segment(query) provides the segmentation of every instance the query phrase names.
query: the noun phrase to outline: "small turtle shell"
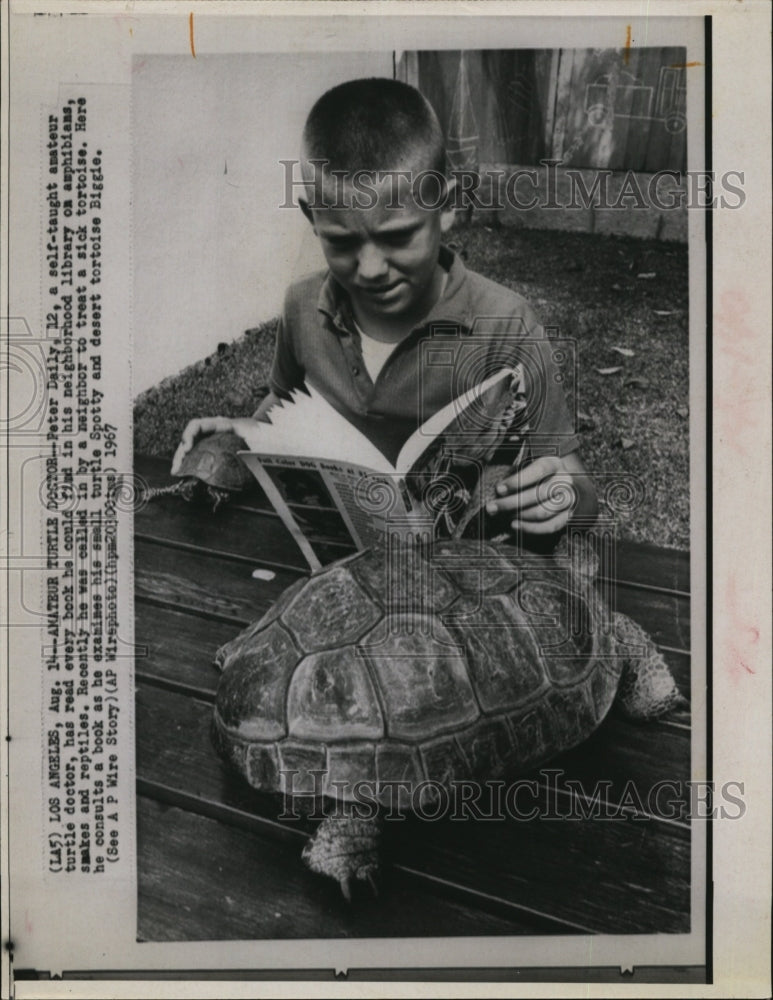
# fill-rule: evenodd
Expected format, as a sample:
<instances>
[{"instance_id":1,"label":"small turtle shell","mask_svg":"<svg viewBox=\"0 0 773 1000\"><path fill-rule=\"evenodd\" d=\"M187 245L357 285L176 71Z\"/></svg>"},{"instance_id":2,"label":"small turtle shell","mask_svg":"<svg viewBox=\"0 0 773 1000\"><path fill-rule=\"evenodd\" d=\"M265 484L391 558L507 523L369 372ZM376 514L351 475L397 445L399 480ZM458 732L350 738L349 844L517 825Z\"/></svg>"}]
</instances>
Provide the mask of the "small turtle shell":
<instances>
[{"instance_id":1,"label":"small turtle shell","mask_svg":"<svg viewBox=\"0 0 773 1000\"><path fill-rule=\"evenodd\" d=\"M252 480L252 475L236 453L247 448L243 439L231 431L212 434L203 438L184 456L179 470L175 475L179 478L194 478L210 486L234 492L243 490Z\"/></svg>"}]
</instances>

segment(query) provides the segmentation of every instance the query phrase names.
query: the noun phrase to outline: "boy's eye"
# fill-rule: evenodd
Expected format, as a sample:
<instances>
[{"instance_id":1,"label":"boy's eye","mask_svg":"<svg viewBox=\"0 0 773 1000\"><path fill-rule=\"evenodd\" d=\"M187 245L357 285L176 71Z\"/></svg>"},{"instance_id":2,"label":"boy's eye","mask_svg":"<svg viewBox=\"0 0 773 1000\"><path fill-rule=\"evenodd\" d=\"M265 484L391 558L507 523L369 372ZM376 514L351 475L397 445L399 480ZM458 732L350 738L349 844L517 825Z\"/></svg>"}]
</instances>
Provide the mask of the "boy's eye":
<instances>
[{"instance_id":1,"label":"boy's eye","mask_svg":"<svg viewBox=\"0 0 773 1000\"><path fill-rule=\"evenodd\" d=\"M412 232L396 232L381 235L381 242L388 246L394 247L407 245L411 240L412 236Z\"/></svg>"},{"instance_id":2,"label":"boy's eye","mask_svg":"<svg viewBox=\"0 0 773 1000\"><path fill-rule=\"evenodd\" d=\"M356 246L356 241L348 237L335 237L327 236L324 241L332 248L340 250L352 249Z\"/></svg>"}]
</instances>

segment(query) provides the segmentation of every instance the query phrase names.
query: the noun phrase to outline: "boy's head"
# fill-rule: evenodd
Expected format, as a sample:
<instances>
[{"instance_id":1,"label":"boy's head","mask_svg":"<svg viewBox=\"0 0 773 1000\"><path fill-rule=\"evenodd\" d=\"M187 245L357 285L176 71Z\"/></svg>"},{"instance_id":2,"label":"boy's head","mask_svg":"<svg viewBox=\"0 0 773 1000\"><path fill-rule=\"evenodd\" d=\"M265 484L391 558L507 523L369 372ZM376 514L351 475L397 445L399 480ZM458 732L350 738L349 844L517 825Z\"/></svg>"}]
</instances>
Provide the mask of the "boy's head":
<instances>
[{"instance_id":1,"label":"boy's head","mask_svg":"<svg viewBox=\"0 0 773 1000\"><path fill-rule=\"evenodd\" d=\"M303 135L302 166L308 198L300 202L320 241L331 272L350 295L361 314L375 318L418 319L432 307L442 284L438 261L441 237L454 221L449 195L454 185L445 178L446 158L444 136L432 107L417 90L396 80L375 78L346 82L325 93L311 109Z\"/></svg>"},{"instance_id":2,"label":"boy's head","mask_svg":"<svg viewBox=\"0 0 773 1000\"><path fill-rule=\"evenodd\" d=\"M327 161L331 169L351 174L357 171L433 170L443 175L446 169L445 138L433 108L418 90L402 82L385 77L348 81L329 90L317 100L307 119L303 135L303 157L306 162L312 159Z\"/></svg>"}]
</instances>

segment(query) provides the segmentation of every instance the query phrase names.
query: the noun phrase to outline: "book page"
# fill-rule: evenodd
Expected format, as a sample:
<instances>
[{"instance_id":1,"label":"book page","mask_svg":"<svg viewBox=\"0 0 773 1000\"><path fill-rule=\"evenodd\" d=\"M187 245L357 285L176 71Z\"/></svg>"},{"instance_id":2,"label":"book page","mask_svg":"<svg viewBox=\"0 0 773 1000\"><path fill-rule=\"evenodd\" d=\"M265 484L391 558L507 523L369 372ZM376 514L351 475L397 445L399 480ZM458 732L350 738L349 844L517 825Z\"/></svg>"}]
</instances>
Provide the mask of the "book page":
<instances>
[{"instance_id":1,"label":"book page","mask_svg":"<svg viewBox=\"0 0 773 1000\"><path fill-rule=\"evenodd\" d=\"M257 454L241 453L244 461L256 477L289 527L313 569L317 569L335 554L346 555L346 546L361 550L371 547L383 547L387 537L415 540L420 536L432 537L432 525L418 499L408 494L402 477L375 472L371 469L340 460L328 460L307 456ZM321 511L326 514L324 531L319 531ZM340 519L337 524L330 522L333 512ZM330 542L344 549L330 551Z\"/></svg>"},{"instance_id":2,"label":"book page","mask_svg":"<svg viewBox=\"0 0 773 1000\"><path fill-rule=\"evenodd\" d=\"M483 457L496 447L498 436L504 437L506 430L516 419L519 393L518 383L521 376L513 369L502 369L468 390L435 413L409 438L399 453L396 468L401 472L418 471L423 454L431 444L443 435L449 452L459 455Z\"/></svg>"},{"instance_id":3,"label":"book page","mask_svg":"<svg viewBox=\"0 0 773 1000\"><path fill-rule=\"evenodd\" d=\"M295 390L290 400L281 402L272 407L265 421L258 422L248 443L255 452L300 457L315 456L320 459L333 461L345 458L359 465L382 471L391 471L393 467L379 450L341 414L330 405L318 390L309 384L305 391Z\"/></svg>"}]
</instances>

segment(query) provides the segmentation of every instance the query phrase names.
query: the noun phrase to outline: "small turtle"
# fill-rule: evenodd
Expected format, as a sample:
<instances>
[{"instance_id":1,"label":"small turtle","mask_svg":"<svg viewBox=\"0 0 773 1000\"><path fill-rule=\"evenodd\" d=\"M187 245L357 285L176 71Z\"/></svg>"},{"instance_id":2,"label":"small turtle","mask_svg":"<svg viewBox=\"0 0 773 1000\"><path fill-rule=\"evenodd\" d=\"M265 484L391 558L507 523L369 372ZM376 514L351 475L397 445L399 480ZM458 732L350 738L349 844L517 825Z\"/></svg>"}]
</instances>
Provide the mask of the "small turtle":
<instances>
[{"instance_id":1,"label":"small turtle","mask_svg":"<svg viewBox=\"0 0 773 1000\"><path fill-rule=\"evenodd\" d=\"M234 494L241 491L255 480L236 452L244 450L248 447L241 437L231 431L214 433L200 439L183 458L178 472L174 474L180 481L167 487L150 488L147 492L148 500L165 495L180 495L188 502L203 492L213 503L213 511Z\"/></svg>"},{"instance_id":2,"label":"small turtle","mask_svg":"<svg viewBox=\"0 0 773 1000\"><path fill-rule=\"evenodd\" d=\"M649 720L684 702L660 653L638 625L606 608L594 584L595 571L582 546L548 557L474 539L354 554L290 586L265 616L218 650L216 661L221 670L212 729L218 749L255 789L287 795L336 798L337 810L328 811L302 855L311 870L336 878L348 900L354 880L372 881L379 870L380 817L361 807L365 788L372 805L394 808L397 788L400 809L419 808L413 794L452 789L458 779L484 781L535 767L589 738L614 703L631 719Z\"/></svg>"}]
</instances>

